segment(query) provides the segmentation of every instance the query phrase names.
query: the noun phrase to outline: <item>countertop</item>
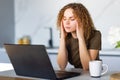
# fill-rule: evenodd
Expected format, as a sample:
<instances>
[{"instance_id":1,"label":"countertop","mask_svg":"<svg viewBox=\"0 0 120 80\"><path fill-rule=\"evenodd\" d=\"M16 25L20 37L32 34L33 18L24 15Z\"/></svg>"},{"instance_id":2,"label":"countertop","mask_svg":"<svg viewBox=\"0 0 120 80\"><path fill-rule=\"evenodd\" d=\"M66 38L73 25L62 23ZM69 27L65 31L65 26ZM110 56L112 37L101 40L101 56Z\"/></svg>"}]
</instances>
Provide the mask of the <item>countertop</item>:
<instances>
[{"instance_id":1,"label":"countertop","mask_svg":"<svg viewBox=\"0 0 120 80\"><path fill-rule=\"evenodd\" d=\"M117 49L103 49L100 51L100 55L103 56L120 56L120 49L119 48ZM58 48L46 48L47 52L51 54L57 54L58 50ZM0 48L0 53L3 52L5 52L5 49L4 48Z\"/></svg>"}]
</instances>

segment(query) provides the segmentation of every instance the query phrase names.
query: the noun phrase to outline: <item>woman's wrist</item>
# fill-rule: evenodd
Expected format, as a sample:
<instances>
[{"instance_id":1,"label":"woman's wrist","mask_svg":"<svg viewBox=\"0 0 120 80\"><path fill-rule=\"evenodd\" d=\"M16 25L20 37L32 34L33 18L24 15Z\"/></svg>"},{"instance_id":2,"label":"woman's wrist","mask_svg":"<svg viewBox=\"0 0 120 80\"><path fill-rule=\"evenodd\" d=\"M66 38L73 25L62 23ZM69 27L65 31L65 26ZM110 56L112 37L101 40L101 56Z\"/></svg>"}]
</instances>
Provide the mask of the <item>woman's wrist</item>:
<instances>
[{"instance_id":1,"label":"woman's wrist","mask_svg":"<svg viewBox=\"0 0 120 80\"><path fill-rule=\"evenodd\" d=\"M84 37L78 37L78 40L81 41L85 41Z\"/></svg>"},{"instance_id":2,"label":"woman's wrist","mask_svg":"<svg viewBox=\"0 0 120 80\"><path fill-rule=\"evenodd\" d=\"M61 41L65 41L65 37L61 37L60 40Z\"/></svg>"},{"instance_id":3,"label":"woman's wrist","mask_svg":"<svg viewBox=\"0 0 120 80\"><path fill-rule=\"evenodd\" d=\"M83 38L78 38L78 40L79 44L84 43L85 43L85 39Z\"/></svg>"}]
</instances>

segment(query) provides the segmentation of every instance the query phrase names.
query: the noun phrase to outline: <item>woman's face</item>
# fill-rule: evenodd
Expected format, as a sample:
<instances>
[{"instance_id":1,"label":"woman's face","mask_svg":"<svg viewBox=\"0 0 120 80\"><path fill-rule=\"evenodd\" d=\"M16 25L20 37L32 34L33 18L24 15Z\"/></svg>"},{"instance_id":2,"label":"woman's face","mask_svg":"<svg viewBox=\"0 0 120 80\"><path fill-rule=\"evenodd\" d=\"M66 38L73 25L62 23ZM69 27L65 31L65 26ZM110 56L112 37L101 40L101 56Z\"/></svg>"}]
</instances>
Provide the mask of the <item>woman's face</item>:
<instances>
[{"instance_id":1,"label":"woman's face","mask_svg":"<svg viewBox=\"0 0 120 80\"><path fill-rule=\"evenodd\" d=\"M73 11L73 10L69 8L67 9L66 9L64 13L63 19L62 22L63 20L63 25L65 30L67 33L71 33L76 31L76 23L77 21L72 11Z\"/></svg>"}]
</instances>

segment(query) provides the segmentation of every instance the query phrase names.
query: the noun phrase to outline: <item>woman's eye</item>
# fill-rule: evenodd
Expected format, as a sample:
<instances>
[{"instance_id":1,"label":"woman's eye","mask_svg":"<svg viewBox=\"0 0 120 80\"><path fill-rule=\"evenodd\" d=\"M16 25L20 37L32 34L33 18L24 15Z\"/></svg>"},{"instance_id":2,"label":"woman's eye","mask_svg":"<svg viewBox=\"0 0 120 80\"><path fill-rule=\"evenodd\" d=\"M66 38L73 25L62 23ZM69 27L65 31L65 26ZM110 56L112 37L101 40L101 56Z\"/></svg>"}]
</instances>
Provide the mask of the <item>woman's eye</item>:
<instances>
[{"instance_id":1,"label":"woman's eye","mask_svg":"<svg viewBox=\"0 0 120 80\"><path fill-rule=\"evenodd\" d=\"M64 22L66 19L67 18L63 18Z\"/></svg>"},{"instance_id":2,"label":"woman's eye","mask_svg":"<svg viewBox=\"0 0 120 80\"><path fill-rule=\"evenodd\" d=\"M71 19L71 21L74 21L76 19Z\"/></svg>"},{"instance_id":3,"label":"woman's eye","mask_svg":"<svg viewBox=\"0 0 120 80\"><path fill-rule=\"evenodd\" d=\"M72 18L69 19L63 18L64 21L69 20L70 21L74 21L76 19Z\"/></svg>"}]
</instances>

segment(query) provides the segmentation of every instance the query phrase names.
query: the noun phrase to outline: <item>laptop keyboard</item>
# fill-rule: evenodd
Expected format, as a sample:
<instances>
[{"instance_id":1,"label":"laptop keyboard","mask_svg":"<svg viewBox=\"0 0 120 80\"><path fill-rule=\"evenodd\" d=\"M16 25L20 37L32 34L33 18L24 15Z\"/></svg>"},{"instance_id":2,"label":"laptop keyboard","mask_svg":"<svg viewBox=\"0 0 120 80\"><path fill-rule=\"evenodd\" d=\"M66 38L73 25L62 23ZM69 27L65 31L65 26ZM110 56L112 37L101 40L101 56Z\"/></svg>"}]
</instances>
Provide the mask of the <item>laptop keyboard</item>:
<instances>
[{"instance_id":1,"label":"laptop keyboard","mask_svg":"<svg viewBox=\"0 0 120 80\"><path fill-rule=\"evenodd\" d=\"M57 77L59 78L63 77L66 78L76 76L81 74L77 72L73 72L63 71L55 71Z\"/></svg>"}]
</instances>

